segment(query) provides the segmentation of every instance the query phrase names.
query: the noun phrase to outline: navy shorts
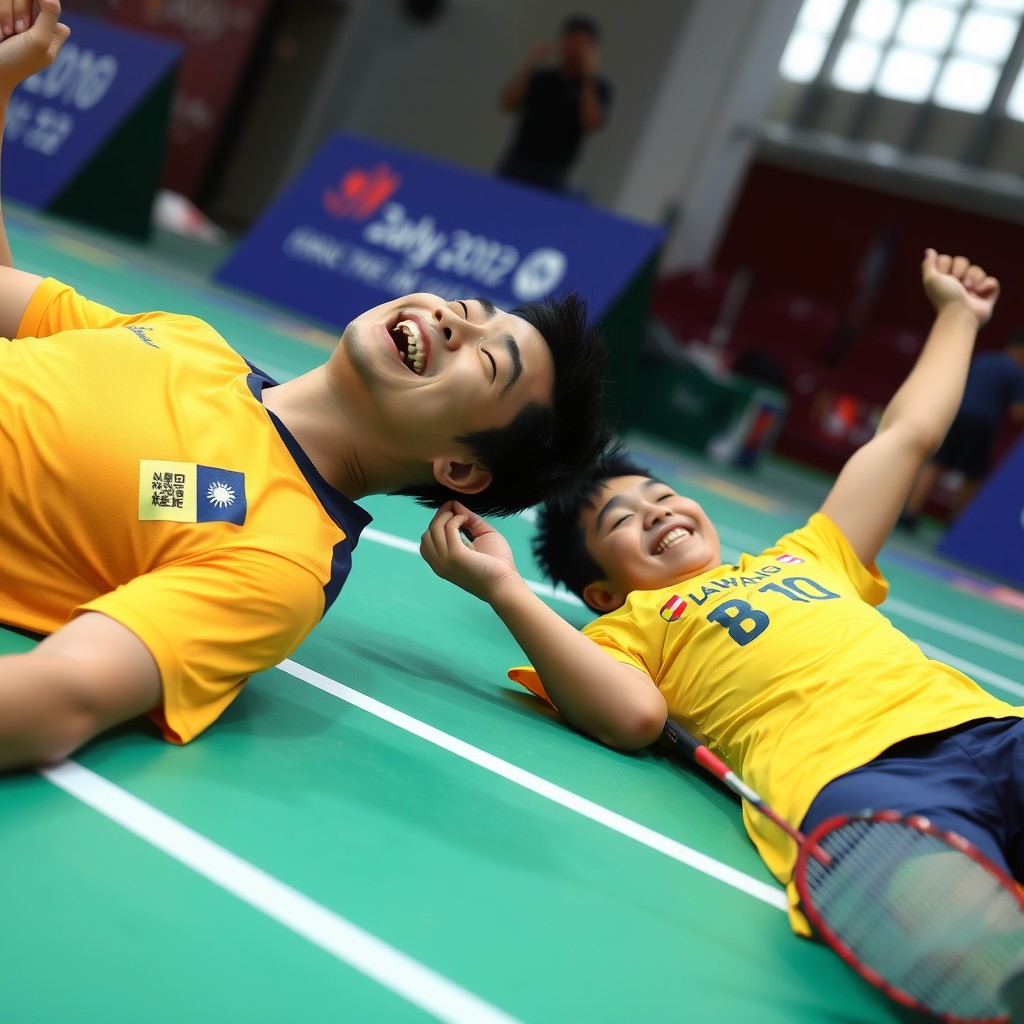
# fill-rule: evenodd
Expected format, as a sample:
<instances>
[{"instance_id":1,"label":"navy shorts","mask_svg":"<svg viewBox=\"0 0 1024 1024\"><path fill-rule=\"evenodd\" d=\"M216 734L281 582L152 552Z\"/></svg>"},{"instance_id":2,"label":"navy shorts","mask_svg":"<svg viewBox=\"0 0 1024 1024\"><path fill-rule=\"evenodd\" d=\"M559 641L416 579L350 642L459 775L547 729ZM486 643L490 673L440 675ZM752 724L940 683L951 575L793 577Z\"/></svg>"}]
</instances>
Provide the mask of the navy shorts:
<instances>
[{"instance_id":1,"label":"navy shorts","mask_svg":"<svg viewBox=\"0 0 1024 1024\"><path fill-rule=\"evenodd\" d=\"M1024 718L978 720L942 732L903 740L870 762L843 775L826 785L813 801L800 828L806 833L831 816L867 810L889 810L925 816L939 827L959 833L1020 882L1024 882Z\"/></svg>"}]
</instances>

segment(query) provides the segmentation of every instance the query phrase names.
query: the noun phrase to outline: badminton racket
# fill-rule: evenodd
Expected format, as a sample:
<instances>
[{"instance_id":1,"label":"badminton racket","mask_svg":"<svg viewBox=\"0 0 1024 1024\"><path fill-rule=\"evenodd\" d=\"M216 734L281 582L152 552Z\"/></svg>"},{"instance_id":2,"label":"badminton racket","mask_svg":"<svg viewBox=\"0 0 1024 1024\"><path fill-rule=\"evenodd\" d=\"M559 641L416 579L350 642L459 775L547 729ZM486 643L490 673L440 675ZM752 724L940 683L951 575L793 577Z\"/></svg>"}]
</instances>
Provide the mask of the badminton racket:
<instances>
[{"instance_id":1,"label":"badminton racket","mask_svg":"<svg viewBox=\"0 0 1024 1024\"><path fill-rule=\"evenodd\" d=\"M832 817L805 835L779 815L711 751L671 719L663 731L664 745L680 750L788 834L798 845L794 879L802 910L818 936L863 977L900 1004L931 1014L949 1024L996 1024L1010 1019L997 994L1012 965L1024 955L1024 899L1015 881L971 843L955 833L938 828L926 818L889 811L870 811Z\"/></svg>"}]
</instances>

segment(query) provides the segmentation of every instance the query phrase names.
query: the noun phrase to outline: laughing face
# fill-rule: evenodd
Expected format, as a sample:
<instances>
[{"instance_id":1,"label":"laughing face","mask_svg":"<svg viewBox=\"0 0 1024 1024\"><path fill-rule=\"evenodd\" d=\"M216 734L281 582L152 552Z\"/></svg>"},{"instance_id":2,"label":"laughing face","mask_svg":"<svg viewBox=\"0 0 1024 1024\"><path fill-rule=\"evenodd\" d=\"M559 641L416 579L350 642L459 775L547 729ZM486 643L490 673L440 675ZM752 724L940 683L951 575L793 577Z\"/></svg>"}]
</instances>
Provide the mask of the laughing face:
<instances>
[{"instance_id":1,"label":"laughing face","mask_svg":"<svg viewBox=\"0 0 1024 1024\"><path fill-rule=\"evenodd\" d=\"M608 480L591 504L584 507L580 522L588 552L607 577L589 585L583 593L589 605L603 612L619 607L631 591L658 589L696 576L721 564L720 545L716 531L704 511L696 502L677 493L665 483L644 476L625 476Z\"/></svg>"},{"instance_id":2,"label":"laughing face","mask_svg":"<svg viewBox=\"0 0 1024 1024\"><path fill-rule=\"evenodd\" d=\"M554 378L553 359L541 334L523 318L501 310L485 299L445 300L433 294L419 293L399 298L366 312L349 324L331 361L331 369L348 400L360 403L382 445L391 442L412 461L430 461L453 450L453 440L468 433L508 425L529 402L550 403Z\"/></svg>"}]
</instances>

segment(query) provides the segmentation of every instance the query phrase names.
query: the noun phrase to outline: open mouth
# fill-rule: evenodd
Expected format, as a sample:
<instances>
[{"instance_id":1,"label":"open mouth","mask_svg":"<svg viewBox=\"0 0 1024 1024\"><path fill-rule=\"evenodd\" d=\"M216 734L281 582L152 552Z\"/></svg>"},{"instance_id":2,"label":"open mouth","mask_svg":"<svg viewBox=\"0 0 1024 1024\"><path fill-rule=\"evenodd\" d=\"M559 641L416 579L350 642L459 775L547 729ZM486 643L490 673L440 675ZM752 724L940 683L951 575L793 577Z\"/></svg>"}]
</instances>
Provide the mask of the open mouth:
<instances>
[{"instance_id":1,"label":"open mouth","mask_svg":"<svg viewBox=\"0 0 1024 1024\"><path fill-rule=\"evenodd\" d=\"M422 333L420 327L415 321L406 319L398 321L394 326L389 328L389 333L395 344L401 358L404 363L410 370L418 375L422 376L426 370L428 344Z\"/></svg>"},{"instance_id":2,"label":"open mouth","mask_svg":"<svg viewBox=\"0 0 1024 1024\"><path fill-rule=\"evenodd\" d=\"M658 555L693 536L693 530L683 527L675 527L664 535L654 548L652 552L654 555Z\"/></svg>"}]
</instances>

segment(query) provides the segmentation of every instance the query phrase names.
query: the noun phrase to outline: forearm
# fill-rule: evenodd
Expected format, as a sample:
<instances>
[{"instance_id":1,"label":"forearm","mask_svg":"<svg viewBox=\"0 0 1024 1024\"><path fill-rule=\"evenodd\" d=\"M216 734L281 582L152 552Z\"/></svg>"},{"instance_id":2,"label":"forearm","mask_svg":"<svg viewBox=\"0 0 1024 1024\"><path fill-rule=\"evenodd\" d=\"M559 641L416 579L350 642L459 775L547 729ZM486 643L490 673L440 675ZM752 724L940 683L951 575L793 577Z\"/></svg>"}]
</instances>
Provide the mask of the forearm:
<instances>
[{"instance_id":1,"label":"forearm","mask_svg":"<svg viewBox=\"0 0 1024 1024\"><path fill-rule=\"evenodd\" d=\"M32 766L57 760L67 755L82 742L83 735L91 734L94 715L85 703L74 699L63 681L62 663L37 651L31 654L10 655L0 658L0 771Z\"/></svg>"},{"instance_id":2,"label":"forearm","mask_svg":"<svg viewBox=\"0 0 1024 1024\"><path fill-rule=\"evenodd\" d=\"M607 745L621 749L639 749L655 741L660 734L668 713L664 699L651 679L636 669L617 661L550 608L520 580L505 585L490 603L523 650L540 677L549 696L567 721Z\"/></svg>"},{"instance_id":3,"label":"forearm","mask_svg":"<svg viewBox=\"0 0 1024 1024\"><path fill-rule=\"evenodd\" d=\"M580 94L580 124L586 131L591 131L601 127L604 122L605 116L604 110L601 104L596 78L591 75L584 78Z\"/></svg>"},{"instance_id":4,"label":"forearm","mask_svg":"<svg viewBox=\"0 0 1024 1024\"><path fill-rule=\"evenodd\" d=\"M521 70L519 74L508 83L501 95L501 108L507 111L513 111L519 109L525 97L529 80L533 70L533 66L527 66Z\"/></svg>"},{"instance_id":5,"label":"forearm","mask_svg":"<svg viewBox=\"0 0 1024 1024\"><path fill-rule=\"evenodd\" d=\"M952 423L961 401L978 330L977 319L970 311L957 304L949 304L937 315L923 349L913 369L887 406L879 424L878 434L895 428L906 431L925 448L933 450L939 445Z\"/></svg>"},{"instance_id":6,"label":"forearm","mask_svg":"<svg viewBox=\"0 0 1024 1024\"><path fill-rule=\"evenodd\" d=\"M0 267L13 267L13 258L7 235L3 217L2 203L0 203ZM2 142L5 129L9 102L9 95L0 92L0 155L2 155Z\"/></svg>"}]
</instances>

